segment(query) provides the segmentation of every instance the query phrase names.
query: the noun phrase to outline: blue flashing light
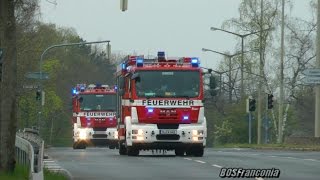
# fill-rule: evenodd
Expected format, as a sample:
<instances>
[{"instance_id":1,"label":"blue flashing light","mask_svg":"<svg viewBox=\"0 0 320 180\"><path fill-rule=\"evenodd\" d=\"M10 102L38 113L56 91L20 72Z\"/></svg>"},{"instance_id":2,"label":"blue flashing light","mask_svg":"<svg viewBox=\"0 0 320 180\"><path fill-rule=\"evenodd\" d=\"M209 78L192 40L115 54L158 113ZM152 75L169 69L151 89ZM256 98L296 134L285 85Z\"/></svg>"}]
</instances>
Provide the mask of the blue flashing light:
<instances>
[{"instance_id":1,"label":"blue flashing light","mask_svg":"<svg viewBox=\"0 0 320 180\"><path fill-rule=\"evenodd\" d=\"M189 118L189 116L183 116L183 120L188 120Z\"/></svg>"},{"instance_id":2,"label":"blue flashing light","mask_svg":"<svg viewBox=\"0 0 320 180\"><path fill-rule=\"evenodd\" d=\"M143 58L139 57L136 59L136 66L138 67L142 67L143 65Z\"/></svg>"},{"instance_id":3,"label":"blue flashing light","mask_svg":"<svg viewBox=\"0 0 320 180\"><path fill-rule=\"evenodd\" d=\"M114 89L117 90L119 88L116 86L114 86Z\"/></svg>"},{"instance_id":4,"label":"blue flashing light","mask_svg":"<svg viewBox=\"0 0 320 180\"><path fill-rule=\"evenodd\" d=\"M159 51L157 55L159 56L157 57L165 57L165 52L161 51Z\"/></svg>"},{"instance_id":5,"label":"blue flashing light","mask_svg":"<svg viewBox=\"0 0 320 180\"><path fill-rule=\"evenodd\" d=\"M126 69L126 65L127 64L123 63L121 65L122 70L125 70Z\"/></svg>"},{"instance_id":6,"label":"blue flashing light","mask_svg":"<svg viewBox=\"0 0 320 180\"><path fill-rule=\"evenodd\" d=\"M192 67L199 67L200 61L199 63L199 59L194 57L195 58L191 58L191 61Z\"/></svg>"},{"instance_id":7,"label":"blue flashing light","mask_svg":"<svg viewBox=\"0 0 320 180\"><path fill-rule=\"evenodd\" d=\"M148 107L150 108L146 108L148 109L148 113L153 113L153 110L155 109Z\"/></svg>"},{"instance_id":8,"label":"blue flashing light","mask_svg":"<svg viewBox=\"0 0 320 180\"><path fill-rule=\"evenodd\" d=\"M72 94L77 94L77 90L76 89L72 89Z\"/></svg>"}]
</instances>

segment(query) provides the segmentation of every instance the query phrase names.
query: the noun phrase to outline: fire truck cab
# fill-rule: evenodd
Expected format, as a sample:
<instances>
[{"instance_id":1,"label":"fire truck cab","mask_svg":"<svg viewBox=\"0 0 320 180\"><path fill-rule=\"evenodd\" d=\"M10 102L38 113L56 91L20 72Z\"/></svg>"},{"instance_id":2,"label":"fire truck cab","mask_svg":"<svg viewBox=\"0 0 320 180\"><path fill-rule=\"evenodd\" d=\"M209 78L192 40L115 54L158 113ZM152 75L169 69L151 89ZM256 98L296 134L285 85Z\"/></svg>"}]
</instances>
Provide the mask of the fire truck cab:
<instances>
[{"instance_id":1,"label":"fire truck cab","mask_svg":"<svg viewBox=\"0 0 320 180\"><path fill-rule=\"evenodd\" d=\"M186 155L203 156L206 144L207 128L203 102L204 96L202 70L199 66L199 59L194 57L172 58L166 58L164 52L158 52L157 58L151 59L146 59L142 56L129 56L124 59L118 67L116 74L118 89L117 103L119 146L119 154L124 155L135 156L139 155L140 150L174 150L176 155L181 156Z\"/></svg>"},{"instance_id":2,"label":"fire truck cab","mask_svg":"<svg viewBox=\"0 0 320 180\"><path fill-rule=\"evenodd\" d=\"M116 86L110 87L107 85L96 85L92 84L88 85L83 84L79 84L72 89L72 95L73 115L72 119L73 125L73 149L84 149L87 145L101 146L107 146L111 149L118 147L118 137L116 115Z\"/></svg>"}]
</instances>

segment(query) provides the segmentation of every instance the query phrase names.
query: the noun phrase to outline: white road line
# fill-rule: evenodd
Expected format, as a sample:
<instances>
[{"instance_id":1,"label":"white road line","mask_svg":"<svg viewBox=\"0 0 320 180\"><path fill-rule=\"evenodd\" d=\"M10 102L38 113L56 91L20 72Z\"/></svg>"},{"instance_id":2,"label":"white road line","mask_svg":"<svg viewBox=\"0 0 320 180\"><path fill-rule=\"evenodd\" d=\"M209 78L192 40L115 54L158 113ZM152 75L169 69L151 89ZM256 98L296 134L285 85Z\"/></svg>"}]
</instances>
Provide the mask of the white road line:
<instances>
[{"instance_id":1,"label":"white road line","mask_svg":"<svg viewBox=\"0 0 320 180\"><path fill-rule=\"evenodd\" d=\"M195 161L203 164L206 163L206 162L198 160L195 160Z\"/></svg>"},{"instance_id":2,"label":"white road line","mask_svg":"<svg viewBox=\"0 0 320 180\"><path fill-rule=\"evenodd\" d=\"M213 167L222 168L222 166L215 164L212 165Z\"/></svg>"},{"instance_id":3,"label":"white road line","mask_svg":"<svg viewBox=\"0 0 320 180\"><path fill-rule=\"evenodd\" d=\"M269 156L267 157L271 157L274 158L278 156Z\"/></svg>"},{"instance_id":4,"label":"white road line","mask_svg":"<svg viewBox=\"0 0 320 180\"><path fill-rule=\"evenodd\" d=\"M236 150L240 151L242 149L238 148L233 148Z\"/></svg>"},{"instance_id":5,"label":"white road line","mask_svg":"<svg viewBox=\"0 0 320 180\"><path fill-rule=\"evenodd\" d=\"M313 159L304 159L302 160L314 161L315 161L315 162L319 160Z\"/></svg>"},{"instance_id":6,"label":"white road line","mask_svg":"<svg viewBox=\"0 0 320 180\"><path fill-rule=\"evenodd\" d=\"M219 152L224 152L222 151L216 151Z\"/></svg>"},{"instance_id":7,"label":"white road line","mask_svg":"<svg viewBox=\"0 0 320 180\"><path fill-rule=\"evenodd\" d=\"M258 154L250 154L253 155L260 155Z\"/></svg>"},{"instance_id":8,"label":"white road line","mask_svg":"<svg viewBox=\"0 0 320 180\"><path fill-rule=\"evenodd\" d=\"M187 160L191 160L193 159L187 158L183 158Z\"/></svg>"},{"instance_id":9,"label":"white road line","mask_svg":"<svg viewBox=\"0 0 320 180\"><path fill-rule=\"evenodd\" d=\"M258 177L260 178L254 178L257 180L263 180L265 179Z\"/></svg>"},{"instance_id":10,"label":"white road line","mask_svg":"<svg viewBox=\"0 0 320 180\"><path fill-rule=\"evenodd\" d=\"M284 158L293 159L297 159L299 158L291 157L286 157Z\"/></svg>"}]
</instances>

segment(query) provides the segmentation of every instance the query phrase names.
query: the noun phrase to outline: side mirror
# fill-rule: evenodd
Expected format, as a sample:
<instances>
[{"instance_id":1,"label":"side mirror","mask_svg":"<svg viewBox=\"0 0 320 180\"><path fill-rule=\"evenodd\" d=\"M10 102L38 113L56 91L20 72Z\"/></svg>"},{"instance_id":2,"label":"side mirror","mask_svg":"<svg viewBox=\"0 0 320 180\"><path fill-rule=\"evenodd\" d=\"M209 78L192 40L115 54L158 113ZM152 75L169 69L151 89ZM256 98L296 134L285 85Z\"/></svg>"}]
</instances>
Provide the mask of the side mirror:
<instances>
[{"instance_id":1,"label":"side mirror","mask_svg":"<svg viewBox=\"0 0 320 180\"><path fill-rule=\"evenodd\" d=\"M140 77L139 73L134 73L131 77L132 80L139 78L140 78Z\"/></svg>"},{"instance_id":2,"label":"side mirror","mask_svg":"<svg viewBox=\"0 0 320 180\"><path fill-rule=\"evenodd\" d=\"M123 96L125 92L124 89L119 89L118 92L120 96Z\"/></svg>"},{"instance_id":3,"label":"side mirror","mask_svg":"<svg viewBox=\"0 0 320 180\"><path fill-rule=\"evenodd\" d=\"M119 89L125 89L124 88L125 84L125 80L124 77L120 76L122 77L119 77ZM119 91L120 91L121 90L119 90Z\"/></svg>"},{"instance_id":4,"label":"side mirror","mask_svg":"<svg viewBox=\"0 0 320 180\"><path fill-rule=\"evenodd\" d=\"M84 102L83 101L83 97L80 97L79 100L80 103Z\"/></svg>"}]
</instances>

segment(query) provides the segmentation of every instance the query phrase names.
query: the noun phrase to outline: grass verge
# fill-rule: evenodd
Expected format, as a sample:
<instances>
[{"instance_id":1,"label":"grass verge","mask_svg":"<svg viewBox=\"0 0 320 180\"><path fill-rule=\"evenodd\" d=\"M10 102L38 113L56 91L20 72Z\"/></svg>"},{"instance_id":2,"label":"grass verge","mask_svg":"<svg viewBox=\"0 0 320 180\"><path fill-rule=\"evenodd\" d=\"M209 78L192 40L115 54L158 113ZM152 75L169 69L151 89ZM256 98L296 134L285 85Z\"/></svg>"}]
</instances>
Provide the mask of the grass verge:
<instances>
[{"instance_id":1,"label":"grass verge","mask_svg":"<svg viewBox=\"0 0 320 180\"><path fill-rule=\"evenodd\" d=\"M47 169L44 169L44 180L68 180L68 178L63 175L63 174L55 172L52 172Z\"/></svg>"},{"instance_id":2,"label":"grass verge","mask_svg":"<svg viewBox=\"0 0 320 180\"><path fill-rule=\"evenodd\" d=\"M13 173L12 174L8 174L1 172L0 175L0 179L3 180L28 180L29 175L28 168L25 166L24 166L17 164Z\"/></svg>"},{"instance_id":3,"label":"grass verge","mask_svg":"<svg viewBox=\"0 0 320 180\"><path fill-rule=\"evenodd\" d=\"M13 173L12 174L8 174L1 172L0 175L0 180L28 180L29 178L29 174L28 169L26 166L20 165L16 165L16 167ZM44 180L68 180L68 178L63 175L59 173L52 172L48 171L50 170L44 169Z\"/></svg>"}]
</instances>

